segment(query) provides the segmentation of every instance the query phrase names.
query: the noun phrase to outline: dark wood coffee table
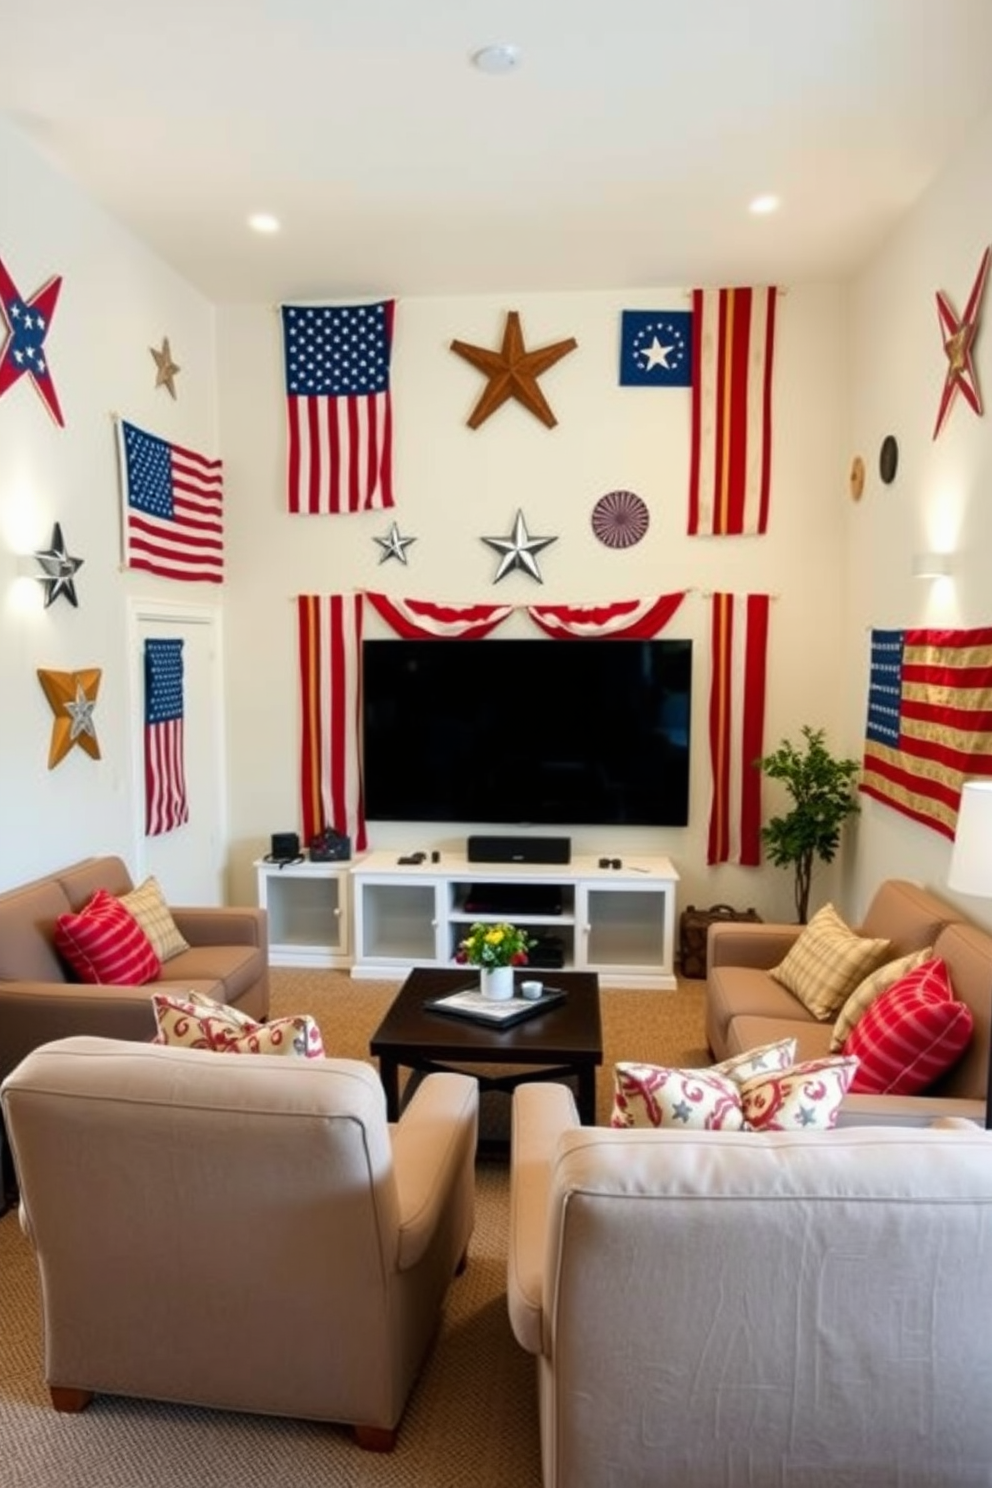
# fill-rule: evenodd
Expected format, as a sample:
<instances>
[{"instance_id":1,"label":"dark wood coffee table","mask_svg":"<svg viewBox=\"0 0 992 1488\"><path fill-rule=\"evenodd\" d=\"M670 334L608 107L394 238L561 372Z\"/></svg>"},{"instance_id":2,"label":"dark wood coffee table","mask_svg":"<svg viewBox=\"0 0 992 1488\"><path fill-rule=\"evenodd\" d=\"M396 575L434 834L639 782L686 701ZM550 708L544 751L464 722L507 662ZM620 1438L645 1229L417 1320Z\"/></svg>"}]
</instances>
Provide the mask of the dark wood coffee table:
<instances>
[{"instance_id":1,"label":"dark wood coffee table","mask_svg":"<svg viewBox=\"0 0 992 1488\"><path fill-rule=\"evenodd\" d=\"M546 986L563 989L567 997L541 1013L504 1030L424 1008L431 1000L477 984L478 978L468 970L416 968L410 973L370 1043L371 1054L378 1058L389 1120L397 1120L400 1111L399 1066L423 1072L445 1070L455 1066L491 1065L540 1066L496 1075L469 1070L478 1077L481 1090L496 1089L510 1091L523 1082L575 1076L577 1083L577 1104L581 1121L592 1126L596 1117L595 1069L603 1060L598 978L593 972L539 972ZM521 981L539 974L524 967L515 979Z\"/></svg>"}]
</instances>

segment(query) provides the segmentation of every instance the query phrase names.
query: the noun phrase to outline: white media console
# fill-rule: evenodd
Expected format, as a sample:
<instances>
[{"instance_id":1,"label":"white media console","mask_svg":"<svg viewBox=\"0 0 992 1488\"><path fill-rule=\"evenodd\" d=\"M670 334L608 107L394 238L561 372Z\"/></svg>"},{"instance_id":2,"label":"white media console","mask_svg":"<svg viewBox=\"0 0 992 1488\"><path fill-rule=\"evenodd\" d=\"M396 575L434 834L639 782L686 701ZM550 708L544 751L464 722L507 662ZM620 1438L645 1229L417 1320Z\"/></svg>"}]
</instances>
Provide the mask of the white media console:
<instances>
[{"instance_id":1,"label":"white media console","mask_svg":"<svg viewBox=\"0 0 992 1488\"><path fill-rule=\"evenodd\" d=\"M568 865L482 863L444 852L438 862L400 863L396 852L375 851L348 862L274 864L261 859L256 862L259 904L269 911L270 958L272 965L350 968L353 978L404 977L413 966L452 966L459 943L473 922L508 920L527 927L539 941L533 972L552 982L555 966L542 960L541 950L557 959L559 968L595 971L614 985L673 990L677 872L668 857L633 855L618 868L600 868L598 856L574 857Z\"/></svg>"},{"instance_id":2,"label":"white media console","mask_svg":"<svg viewBox=\"0 0 992 1488\"><path fill-rule=\"evenodd\" d=\"M598 857L576 857L568 864L485 863L446 853L435 862L399 864L396 852L376 851L356 861L351 870L354 923L352 976L359 977L401 976L414 966L452 966L461 939L474 921L509 921L527 928L541 942L532 960L535 974L553 982L554 966L541 955L556 957L560 969L593 970L616 985L674 989L675 892L679 876L668 858L634 855L619 868L600 868Z\"/></svg>"}]
</instances>

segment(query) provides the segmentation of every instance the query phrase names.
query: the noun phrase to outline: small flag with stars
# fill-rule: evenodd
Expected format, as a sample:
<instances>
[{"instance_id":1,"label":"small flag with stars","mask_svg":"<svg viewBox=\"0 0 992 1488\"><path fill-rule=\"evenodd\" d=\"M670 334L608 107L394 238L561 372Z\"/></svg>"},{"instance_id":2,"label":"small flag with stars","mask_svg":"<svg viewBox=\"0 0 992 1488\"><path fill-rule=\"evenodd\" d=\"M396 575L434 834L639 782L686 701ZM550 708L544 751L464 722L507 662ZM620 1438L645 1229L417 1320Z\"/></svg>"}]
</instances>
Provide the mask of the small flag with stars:
<instances>
[{"instance_id":1,"label":"small flag with stars","mask_svg":"<svg viewBox=\"0 0 992 1488\"><path fill-rule=\"evenodd\" d=\"M145 744L146 836L164 835L187 822L189 815L184 763L183 670L182 639L148 639L145 643Z\"/></svg>"},{"instance_id":2,"label":"small flag with stars","mask_svg":"<svg viewBox=\"0 0 992 1488\"><path fill-rule=\"evenodd\" d=\"M223 517L222 464L148 433L121 419L117 422L123 504L124 560L126 568L143 570L168 579L221 583L223 579Z\"/></svg>"},{"instance_id":3,"label":"small flag with stars","mask_svg":"<svg viewBox=\"0 0 992 1488\"><path fill-rule=\"evenodd\" d=\"M394 504L392 485L392 415L390 391L390 364L395 304L394 300L349 306L282 306L288 423L288 510L295 514L339 514L391 508Z\"/></svg>"},{"instance_id":4,"label":"small flag with stars","mask_svg":"<svg viewBox=\"0 0 992 1488\"><path fill-rule=\"evenodd\" d=\"M623 386L690 387L692 379L692 317L690 311L658 311L624 310L621 314L621 349L619 382Z\"/></svg>"}]
</instances>

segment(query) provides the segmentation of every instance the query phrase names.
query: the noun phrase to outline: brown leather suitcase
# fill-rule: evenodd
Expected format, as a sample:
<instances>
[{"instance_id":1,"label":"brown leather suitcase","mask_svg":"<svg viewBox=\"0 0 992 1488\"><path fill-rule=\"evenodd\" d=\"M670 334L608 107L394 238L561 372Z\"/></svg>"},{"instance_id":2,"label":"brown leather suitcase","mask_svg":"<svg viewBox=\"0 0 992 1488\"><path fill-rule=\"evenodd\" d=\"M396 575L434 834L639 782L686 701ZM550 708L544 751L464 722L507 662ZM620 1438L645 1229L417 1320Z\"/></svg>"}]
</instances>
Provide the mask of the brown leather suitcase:
<instances>
[{"instance_id":1,"label":"brown leather suitcase","mask_svg":"<svg viewBox=\"0 0 992 1488\"><path fill-rule=\"evenodd\" d=\"M752 907L741 912L726 904L716 904L707 909L699 909L691 905L682 912L680 919L680 973L687 978L705 978L707 971L707 932L710 924L717 921L739 921L761 922L761 917Z\"/></svg>"}]
</instances>

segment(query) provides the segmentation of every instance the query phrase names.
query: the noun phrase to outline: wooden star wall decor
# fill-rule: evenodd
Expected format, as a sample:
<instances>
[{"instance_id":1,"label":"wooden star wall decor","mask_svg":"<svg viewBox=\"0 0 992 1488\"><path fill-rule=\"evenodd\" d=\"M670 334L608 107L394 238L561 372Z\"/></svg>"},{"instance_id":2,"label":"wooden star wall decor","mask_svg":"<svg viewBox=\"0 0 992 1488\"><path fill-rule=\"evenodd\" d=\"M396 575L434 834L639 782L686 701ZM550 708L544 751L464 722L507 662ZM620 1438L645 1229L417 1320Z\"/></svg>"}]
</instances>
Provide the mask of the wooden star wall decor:
<instances>
[{"instance_id":1,"label":"wooden star wall decor","mask_svg":"<svg viewBox=\"0 0 992 1488\"><path fill-rule=\"evenodd\" d=\"M987 247L984 254L963 314L959 319L946 296L939 290L935 296L948 366L932 438L936 439L950 410L955 395L959 390L977 415L982 415L983 406L972 354L989 267L991 248Z\"/></svg>"},{"instance_id":2,"label":"wooden star wall decor","mask_svg":"<svg viewBox=\"0 0 992 1488\"><path fill-rule=\"evenodd\" d=\"M483 372L487 379L487 384L467 421L469 428L476 429L508 400L515 399L550 429L557 421L537 382L537 378L578 346L573 337L532 351L525 351L519 313L511 310L507 317L501 349L497 351L454 340L450 349Z\"/></svg>"},{"instance_id":3,"label":"wooden star wall decor","mask_svg":"<svg viewBox=\"0 0 992 1488\"><path fill-rule=\"evenodd\" d=\"M72 672L66 672L38 669L38 678L54 715L48 763L48 768L52 769L62 761L75 744L80 746L92 759L101 759L93 715L101 677L101 669L90 668Z\"/></svg>"},{"instance_id":4,"label":"wooden star wall decor","mask_svg":"<svg viewBox=\"0 0 992 1488\"><path fill-rule=\"evenodd\" d=\"M162 386L166 387L173 399L177 398L174 379L181 369L172 359L170 345L168 337L163 337L161 349L149 348L151 354L156 364L156 378L155 385L156 389Z\"/></svg>"}]
</instances>

